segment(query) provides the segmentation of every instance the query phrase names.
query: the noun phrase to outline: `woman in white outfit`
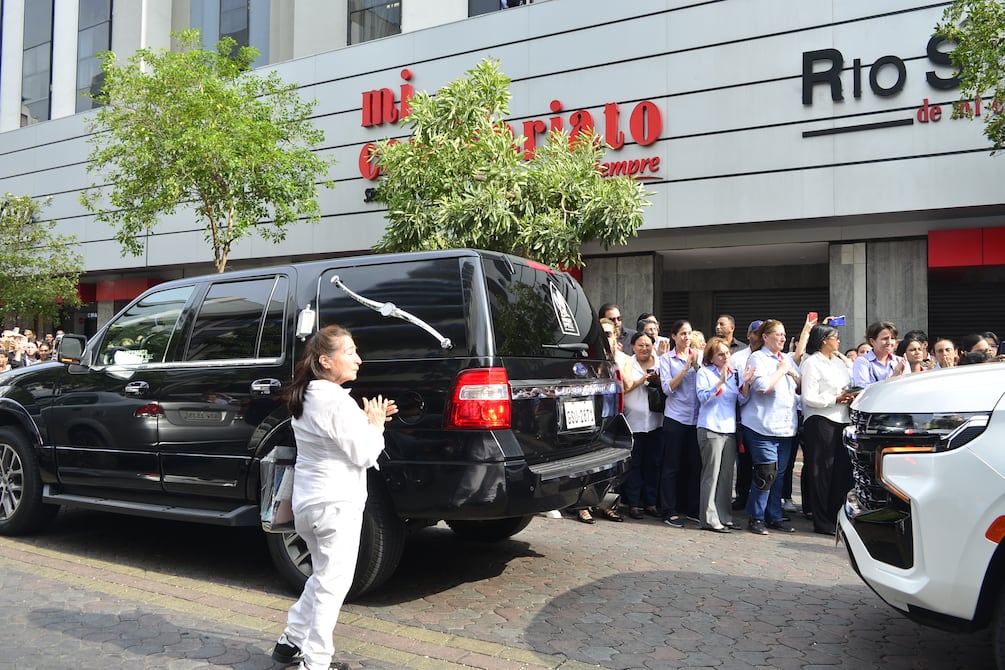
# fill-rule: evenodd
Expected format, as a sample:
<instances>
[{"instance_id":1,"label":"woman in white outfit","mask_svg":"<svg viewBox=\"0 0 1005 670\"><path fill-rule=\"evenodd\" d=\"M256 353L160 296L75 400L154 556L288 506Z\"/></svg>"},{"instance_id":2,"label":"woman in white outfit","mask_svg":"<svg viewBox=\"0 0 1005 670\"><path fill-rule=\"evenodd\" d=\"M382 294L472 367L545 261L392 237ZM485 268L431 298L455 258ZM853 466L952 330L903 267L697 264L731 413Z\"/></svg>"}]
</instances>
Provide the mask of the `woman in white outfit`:
<instances>
[{"instance_id":1,"label":"woman in white outfit","mask_svg":"<svg viewBox=\"0 0 1005 670\"><path fill-rule=\"evenodd\" d=\"M298 662L301 669L316 670L346 666L331 661L334 650L333 633L343 601L353 581L361 531L363 509L367 498L366 470L375 466L384 446L383 426L397 410L393 400L364 398L362 411L342 384L356 379L361 360L349 331L333 324L320 330L308 342L287 397L297 449L292 505L296 530L310 550L313 570L298 601L289 609L287 626L272 652L273 660L290 665Z\"/></svg>"}]
</instances>

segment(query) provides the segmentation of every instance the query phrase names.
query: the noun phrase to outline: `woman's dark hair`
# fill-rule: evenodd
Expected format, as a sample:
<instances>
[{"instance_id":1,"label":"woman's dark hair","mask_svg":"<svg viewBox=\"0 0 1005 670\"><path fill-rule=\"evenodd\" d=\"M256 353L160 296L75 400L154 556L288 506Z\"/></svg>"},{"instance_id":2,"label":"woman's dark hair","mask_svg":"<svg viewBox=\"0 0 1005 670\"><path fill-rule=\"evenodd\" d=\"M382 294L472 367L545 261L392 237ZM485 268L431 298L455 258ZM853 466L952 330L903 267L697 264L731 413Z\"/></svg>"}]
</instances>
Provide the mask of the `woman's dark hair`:
<instances>
[{"instance_id":1,"label":"woman's dark hair","mask_svg":"<svg viewBox=\"0 0 1005 670\"><path fill-rule=\"evenodd\" d=\"M805 352L808 356L820 351L824 341L833 335L838 334L838 329L834 326L818 324L812 327L808 338Z\"/></svg>"},{"instance_id":2,"label":"woman's dark hair","mask_svg":"<svg viewBox=\"0 0 1005 670\"><path fill-rule=\"evenodd\" d=\"M997 334L992 331L987 331L983 333L984 338L992 341L995 346L999 345L1001 341Z\"/></svg>"},{"instance_id":3,"label":"woman's dark hair","mask_svg":"<svg viewBox=\"0 0 1005 670\"><path fill-rule=\"evenodd\" d=\"M684 325L690 325L690 321L686 319L678 319L671 324L670 333L675 336Z\"/></svg>"},{"instance_id":4,"label":"woman's dark hair","mask_svg":"<svg viewBox=\"0 0 1005 670\"><path fill-rule=\"evenodd\" d=\"M882 330L889 330L895 338L899 335L897 329L893 322L885 321L877 321L868 325L866 332L866 341L877 339Z\"/></svg>"},{"instance_id":5,"label":"woman's dark hair","mask_svg":"<svg viewBox=\"0 0 1005 670\"><path fill-rule=\"evenodd\" d=\"M960 366L971 364L985 363L992 359L992 355L990 351L978 351L974 352L969 352L960 356L959 361Z\"/></svg>"},{"instance_id":6,"label":"woman's dark hair","mask_svg":"<svg viewBox=\"0 0 1005 670\"><path fill-rule=\"evenodd\" d=\"M285 393L287 406L291 417L300 418L305 410L303 406L308 385L312 381L323 377L323 369L319 360L320 355L329 355L337 351L342 345L339 339L352 337L350 332L342 326L330 325L321 329L306 341L303 355L297 366L292 384L287 388Z\"/></svg>"},{"instance_id":7,"label":"woman's dark hair","mask_svg":"<svg viewBox=\"0 0 1005 670\"><path fill-rule=\"evenodd\" d=\"M643 337L650 339L650 343L654 345L655 344L649 334L639 329L630 339L630 343L633 347L637 340Z\"/></svg>"},{"instance_id":8,"label":"woman's dark hair","mask_svg":"<svg viewBox=\"0 0 1005 670\"><path fill-rule=\"evenodd\" d=\"M923 348L927 340L923 340L919 336L912 334L913 332L907 334L898 344L896 352L897 356L904 356L909 345L914 342L918 342Z\"/></svg>"},{"instance_id":9,"label":"woman's dark hair","mask_svg":"<svg viewBox=\"0 0 1005 670\"><path fill-rule=\"evenodd\" d=\"M980 333L973 333L964 337L960 342L959 350L961 354L970 353L974 346L983 340L986 340L984 334Z\"/></svg>"}]
</instances>

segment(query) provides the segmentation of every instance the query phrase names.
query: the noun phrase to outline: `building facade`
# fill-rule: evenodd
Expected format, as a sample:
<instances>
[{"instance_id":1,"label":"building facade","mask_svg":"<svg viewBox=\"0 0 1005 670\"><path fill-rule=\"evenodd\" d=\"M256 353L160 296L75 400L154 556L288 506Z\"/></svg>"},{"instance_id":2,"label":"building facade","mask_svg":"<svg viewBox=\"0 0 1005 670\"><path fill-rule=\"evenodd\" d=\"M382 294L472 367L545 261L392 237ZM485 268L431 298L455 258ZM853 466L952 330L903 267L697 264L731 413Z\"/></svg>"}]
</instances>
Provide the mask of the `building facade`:
<instances>
[{"instance_id":1,"label":"building facade","mask_svg":"<svg viewBox=\"0 0 1005 670\"><path fill-rule=\"evenodd\" d=\"M412 91L434 91L488 57L497 58L513 81L510 123L531 147L553 127L593 126L610 146L604 169L644 180L652 196L641 233L625 247L606 249L587 244L583 281L593 302L619 302L628 321L643 310L657 312L665 323L683 317L708 334L719 312L731 313L742 326L753 318L778 317L796 334L807 311L846 316L845 345L854 346L871 320L885 319L935 335L959 336L975 330L1005 331L1005 228L1001 160L991 157L980 120L1000 110L986 101L973 101L978 120L952 119L952 104L959 96L946 44L932 35L945 5L896 0L877 5L866 0L726 0L698 4L676 0L608 4L599 0L546 0L502 10L499 0L324 1L208 0L141 1L3 0L2 53L0 57L0 179L6 192L53 198L44 214L80 240L86 266L81 293L92 303L68 325L75 330L92 330L143 288L166 279L212 271L212 253L195 218L186 212L164 219L146 240L142 257L122 256L113 234L80 206L79 193L96 179L88 174L87 91L94 83L93 54L109 46L123 58L142 46L168 47L170 31L199 26L208 45L224 34L259 48L261 67L274 69L317 102L315 123L327 134L321 152L338 160L330 175L337 188L321 192L322 222L295 226L281 244L250 238L233 249L230 268L366 252L384 231L384 211L371 199L376 171L364 161L368 143L405 134L396 121Z\"/></svg>"}]
</instances>

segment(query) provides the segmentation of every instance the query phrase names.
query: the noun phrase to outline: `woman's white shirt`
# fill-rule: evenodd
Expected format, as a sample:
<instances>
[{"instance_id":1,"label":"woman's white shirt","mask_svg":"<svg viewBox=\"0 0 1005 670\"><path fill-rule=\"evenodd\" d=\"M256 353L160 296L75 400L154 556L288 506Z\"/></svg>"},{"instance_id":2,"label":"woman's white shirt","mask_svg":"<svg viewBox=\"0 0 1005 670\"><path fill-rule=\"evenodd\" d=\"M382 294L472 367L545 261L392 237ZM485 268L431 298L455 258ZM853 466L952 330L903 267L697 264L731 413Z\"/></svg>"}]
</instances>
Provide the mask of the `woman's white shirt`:
<instances>
[{"instance_id":1,"label":"woman's white shirt","mask_svg":"<svg viewBox=\"0 0 1005 670\"><path fill-rule=\"evenodd\" d=\"M801 367L802 379L801 393L802 397L804 419L813 416L819 416L838 423L849 423L848 404L839 404L835 401L851 383L852 372L849 366L837 356L827 358L821 351L803 359Z\"/></svg>"},{"instance_id":2,"label":"woman's white shirt","mask_svg":"<svg viewBox=\"0 0 1005 670\"><path fill-rule=\"evenodd\" d=\"M624 395L624 413L632 432L637 433L649 432L662 426L662 412L654 412L649 409L647 388L646 384L640 384ZM647 374L646 370L641 366L634 355L622 369L622 375L631 375L630 381L634 382ZM657 362L655 358L651 362L650 367L657 367Z\"/></svg>"},{"instance_id":3,"label":"woman's white shirt","mask_svg":"<svg viewBox=\"0 0 1005 670\"><path fill-rule=\"evenodd\" d=\"M294 513L312 504L327 502L348 502L364 505L366 500L366 469L377 466L377 460L384 447L382 431L368 421L365 413L349 395L349 390L331 381L317 379L308 383L302 416L291 421L297 444L293 499Z\"/></svg>"}]
</instances>

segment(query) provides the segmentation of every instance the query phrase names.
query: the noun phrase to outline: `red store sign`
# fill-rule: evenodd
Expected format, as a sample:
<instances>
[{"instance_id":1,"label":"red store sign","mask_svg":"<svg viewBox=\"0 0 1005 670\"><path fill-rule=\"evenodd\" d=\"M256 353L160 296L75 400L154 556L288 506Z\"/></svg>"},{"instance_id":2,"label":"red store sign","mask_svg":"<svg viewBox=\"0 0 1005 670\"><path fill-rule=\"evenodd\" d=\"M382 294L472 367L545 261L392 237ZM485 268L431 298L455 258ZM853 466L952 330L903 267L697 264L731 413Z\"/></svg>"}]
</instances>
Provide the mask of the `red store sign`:
<instances>
[{"instance_id":1,"label":"red store sign","mask_svg":"<svg viewBox=\"0 0 1005 670\"><path fill-rule=\"evenodd\" d=\"M658 106L650 100L639 101L626 113L618 102L604 104L600 117L603 121L603 133L599 132L593 112L586 110L576 110L565 116L563 104L558 100L551 100L550 109L554 116L523 121L520 134L513 124L509 124L513 137L524 136L524 153L528 158L532 157L540 137L546 137L553 130L568 130L570 135L586 132L598 132L613 151L618 151L626 145L626 136L621 127L627 115L629 137L639 146L650 146L659 139L663 128L662 114ZM414 88L410 83L414 73L404 68L400 74L405 83L400 85L396 101L396 93L388 87L362 92L362 126L368 128L401 121L410 114L409 100L414 96ZM654 179L660 167L661 158L657 155L643 158L611 161L601 164L604 176L632 176L642 179ZM369 180L376 180L380 173L379 166L369 160L374 143L367 143L360 150L358 163L361 176Z\"/></svg>"}]
</instances>

